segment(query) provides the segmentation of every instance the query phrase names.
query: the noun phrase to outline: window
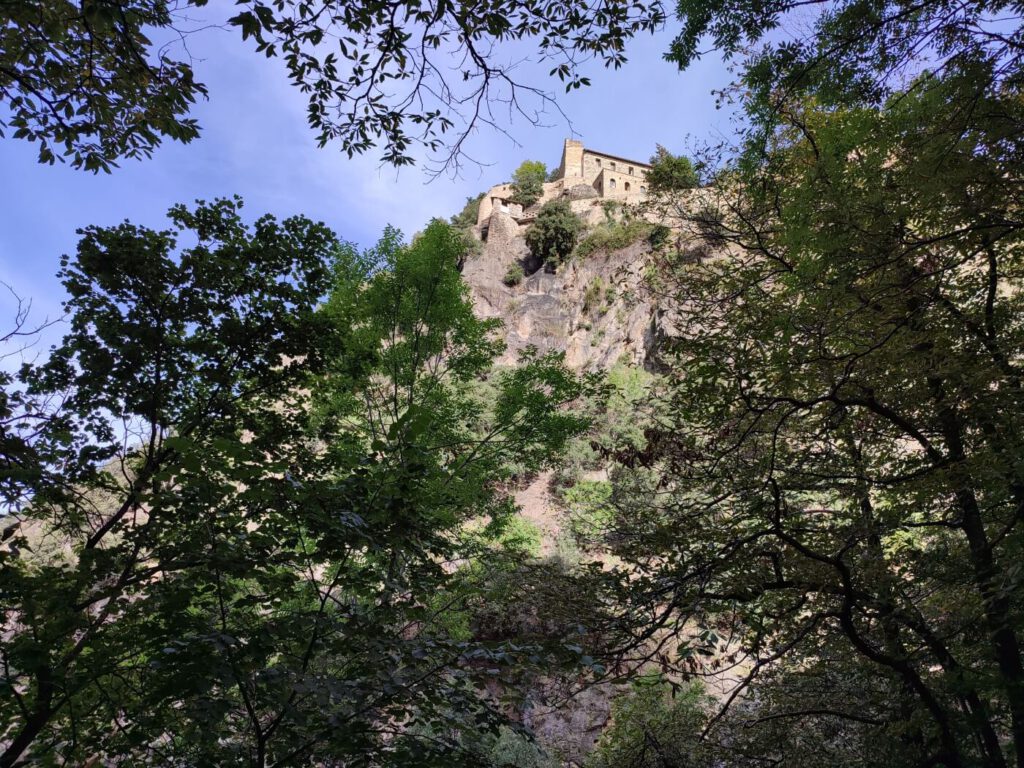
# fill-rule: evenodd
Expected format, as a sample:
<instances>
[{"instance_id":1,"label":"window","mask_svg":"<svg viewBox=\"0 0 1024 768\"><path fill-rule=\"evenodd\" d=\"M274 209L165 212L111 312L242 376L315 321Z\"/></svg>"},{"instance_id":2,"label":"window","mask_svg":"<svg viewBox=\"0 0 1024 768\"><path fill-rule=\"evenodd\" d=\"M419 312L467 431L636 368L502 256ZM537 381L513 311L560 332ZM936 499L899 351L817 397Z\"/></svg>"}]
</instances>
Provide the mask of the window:
<instances>
[{"instance_id":1,"label":"window","mask_svg":"<svg viewBox=\"0 0 1024 768\"><path fill-rule=\"evenodd\" d=\"M628 174L630 175L634 175L634 170L633 166L629 166L628 169Z\"/></svg>"},{"instance_id":2,"label":"window","mask_svg":"<svg viewBox=\"0 0 1024 768\"><path fill-rule=\"evenodd\" d=\"M596 165L600 168L602 164L602 160L600 158L596 158Z\"/></svg>"},{"instance_id":3,"label":"window","mask_svg":"<svg viewBox=\"0 0 1024 768\"><path fill-rule=\"evenodd\" d=\"M629 182L625 182L624 187L624 191L629 193L631 186Z\"/></svg>"},{"instance_id":4,"label":"window","mask_svg":"<svg viewBox=\"0 0 1024 768\"><path fill-rule=\"evenodd\" d=\"M610 162L610 167L612 171L616 170L616 163L614 162Z\"/></svg>"},{"instance_id":5,"label":"window","mask_svg":"<svg viewBox=\"0 0 1024 768\"><path fill-rule=\"evenodd\" d=\"M645 194L647 193L647 189L645 186L641 186L640 189L641 194Z\"/></svg>"},{"instance_id":6,"label":"window","mask_svg":"<svg viewBox=\"0 0 1024 768\"><path fill-rule=\"evenodd\" d=\"M616 188L616 180L612 177L609 181L609 186L612 191Z\"/></svg>"}]
</instances>

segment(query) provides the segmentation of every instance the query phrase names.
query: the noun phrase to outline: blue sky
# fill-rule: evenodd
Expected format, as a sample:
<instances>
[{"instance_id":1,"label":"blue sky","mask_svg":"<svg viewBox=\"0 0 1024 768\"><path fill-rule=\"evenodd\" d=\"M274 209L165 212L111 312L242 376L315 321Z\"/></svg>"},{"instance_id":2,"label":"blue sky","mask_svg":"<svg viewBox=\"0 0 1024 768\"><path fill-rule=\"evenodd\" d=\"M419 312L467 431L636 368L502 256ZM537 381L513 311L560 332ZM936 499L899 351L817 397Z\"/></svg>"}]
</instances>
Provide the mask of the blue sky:
<instances>
[{"instance_id":1,"label":"blue sky","mask_svg":"<svg viewBox=\"0 0 1024 768\"><path fill-rule=\"evenodd\" d=\"M166 210L175 203L239 193L251 218L267 212L283 217L297 212L325 222L344 239L369 246L389 222L410 235L433 216L448 216L460 210L465 198L507 179L523 159L540 159L552 167L558 164L562 142L572 130L557 113L545 116L546 128L516 122L507 127L517 143L487 128L472 136L470 152L487 166L465 168L460 177L430 179L421 167L383 168L374 153L350 160L336 147L318 148L305 121L305 98L288 85L280 62L256 55L230 31L210 29L189 40L198 78L209 86L210 96L193 110L203 129L202 137L188 145L166 142L150 160L127 161L110 175L95 175L61 166L37 165L35 146L22 141L0 140L0 167L3 179L0 212L0 278L33 302L33 319L58 318L63 292L55 277L61 255L75 251L75 229L89 224L108 225L125 220L162 228ZM617 71L594 68L592 86L558 98L578 137L591 147L637 159L649 158L657 142L681 152L692 142L718 139L732 131L728 115L716 109L712 89L724 86L730 79L721 61L710 57L682 74L661 58L671 35L636 39L628 50L629 64ZM13 313L8 296L0 296L0 322L6 328Z\"/></svg>"}]
</instances>

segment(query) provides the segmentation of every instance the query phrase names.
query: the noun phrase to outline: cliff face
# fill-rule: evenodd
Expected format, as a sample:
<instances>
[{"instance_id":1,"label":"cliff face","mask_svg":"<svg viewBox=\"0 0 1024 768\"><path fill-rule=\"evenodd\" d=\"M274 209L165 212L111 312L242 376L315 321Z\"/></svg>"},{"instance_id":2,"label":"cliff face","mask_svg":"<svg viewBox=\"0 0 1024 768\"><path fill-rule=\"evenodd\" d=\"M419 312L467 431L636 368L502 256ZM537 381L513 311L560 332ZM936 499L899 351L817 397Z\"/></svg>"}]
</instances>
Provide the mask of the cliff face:
<instances>
[{"instance_id":1,"label":"cliff face","mask_svg":"<svg viewBox=\"0 0 1024 768\"><path fill-rule=\"evenodd\" d=\"M532 345L542 352L564 351L566 363L577 371L604 371L621 364L655 370L659 368L658 349L664 339L673 335L678 319L670 309L660 306L648 283L660 260L645 236L622 248L598 249L584 257L575 257L551 274L530 254L524 238L537 210L496 209L475 229L483 241L482 252L466 261L462 275L471 290L477 314L502 320L507 348L498 364L514 365L522 348ZM562 679L539 679L532 683L525 706L513 716L528 728L553 761L563 768L581 768L612 717L612 702L618 695L628 695L628 687L607 682L585 687L566 698L575 681ZM521 514L542 536L541 558L556 558L561 537L570 536L566 509L554 482L554 472L548 471L535 476L515 496ZM606 200L593 197L593 188L558 193L549 183L544 191L567 200L589 230L609 223ZM727 664L725 671L706 679L709 694L726 699L748 669ZM518 264L527 276L515 287L503 283L509 268ZM581 480L608 481L607 466L583 472ZM674 233L675 248L687 245L696 258L706 250ZM583 558L594 558L594 553L582 553ZM647 213L649 223L660 223Z\"/></svg>"},{"instance_id":2,"label":"cliff face","mask_svg":"<svg viewBox=\"0 0 1024 768\"><path fill-rule=\"evenodd\" d=\"M556 274L547 273L530 255L524 239L526 228L507 214L495 211L489 219L483 251L464 265L463 276L471 288L478 315L503 320L508 347L499 364L513 364L523 348L531 344L541 351L565 351L567 365L582 370L609 368L618 362L642 366L649 364L660 329L659 315L646 287L645 273L651 264L650 245L642 240L617 251L595 253L561 266ZM528 276L518 286L505 286L503 279L510 266L519 263Z\"/></svg>"},{"instance_id":3,"label":"cliff face","mask_svg":"<svg viewBox=\"0 0 1024 768\"><path fill-rule=\"evenodd\" d=\"M487 230L482 252L466 261L462 275L470 287L478 315L503 320L507 349L497 364L514 366L520 351L530 344L542 352L564 351L568 365L578 370L608 369L618 364L650 367L663 321L647 286L647 272L654 261L650 246L644 238L622 249L596 252L563 265L553 275L530 255L524 236L529 224L520 224L508 214L495 210L481 229ZM538 680L529 694L530 705L516 715L559 766L579 768L610 720L611 704L617 689L608 683L584 689L566 702L561 688L566 681ZM561 504L553 490L551 471L539 474L515 496L522 515L537 528L543 538L542 557L552 557L566 522ZM592 226L606 218L598 200L572 199L573 209ZM510 266L520 264L527 276L515 287L502 282Z\"/></svg>"}]
</instances>

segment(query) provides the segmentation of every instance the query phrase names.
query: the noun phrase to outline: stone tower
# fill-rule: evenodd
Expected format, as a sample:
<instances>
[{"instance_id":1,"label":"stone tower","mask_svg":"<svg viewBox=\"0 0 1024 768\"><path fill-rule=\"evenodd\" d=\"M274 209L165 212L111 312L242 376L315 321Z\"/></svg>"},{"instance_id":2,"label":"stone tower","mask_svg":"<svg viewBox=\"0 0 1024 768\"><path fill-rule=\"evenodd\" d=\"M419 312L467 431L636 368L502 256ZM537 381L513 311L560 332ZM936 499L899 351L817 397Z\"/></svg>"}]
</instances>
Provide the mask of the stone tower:
<instances>
[{"instance_id":1,"label":"stone tower","mask_svg":"<svg viewBox=\"0 0 1024 768\"><path fill-rule=\"evenodd\" d=\"M565 179L570 184L582 181L584 173L583 167L584 155L584 146L582 141L566 139L564 143L562 158L558 173L555 178Z\"/></svg>"}]
</instances>

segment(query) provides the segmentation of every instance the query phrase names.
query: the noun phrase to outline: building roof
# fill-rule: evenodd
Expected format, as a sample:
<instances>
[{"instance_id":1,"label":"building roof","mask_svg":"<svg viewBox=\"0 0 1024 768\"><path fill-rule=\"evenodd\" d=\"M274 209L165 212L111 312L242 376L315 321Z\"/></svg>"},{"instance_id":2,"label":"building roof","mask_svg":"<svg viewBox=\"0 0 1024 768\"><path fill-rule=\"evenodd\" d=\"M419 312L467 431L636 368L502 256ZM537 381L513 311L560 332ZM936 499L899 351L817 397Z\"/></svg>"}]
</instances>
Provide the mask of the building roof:
<instances>
[{"instance_id":1,"label":"building roof","mask_svg":"<svg viewBox=\"0 0 1024 768\"><path fill-rule=\"evenodd\" d=\"M583 150L584 154L588 153L610 159L619 161L646 168L651 168L650 164L645 162L639 161L584 147Z\"/></svg>"}]
</instances>

